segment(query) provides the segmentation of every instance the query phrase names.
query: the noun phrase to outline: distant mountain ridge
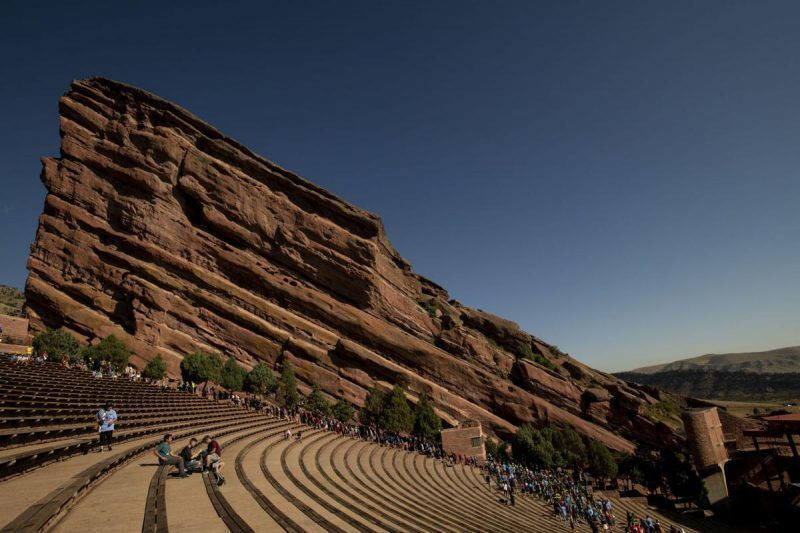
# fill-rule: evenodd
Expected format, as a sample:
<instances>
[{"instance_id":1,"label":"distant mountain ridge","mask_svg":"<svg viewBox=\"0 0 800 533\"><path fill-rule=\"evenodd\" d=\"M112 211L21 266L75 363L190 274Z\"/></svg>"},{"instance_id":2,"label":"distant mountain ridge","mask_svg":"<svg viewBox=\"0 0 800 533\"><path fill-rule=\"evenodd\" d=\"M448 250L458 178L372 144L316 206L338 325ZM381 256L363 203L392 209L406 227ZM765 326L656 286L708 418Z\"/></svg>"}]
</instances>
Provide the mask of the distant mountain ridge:
<instances>
[{"instance_id":1,"label":"distant mountain ridge","mask_svg":"<svg viewBox=\"0 0 800 533\"><path fill-rule=\"evenodd\" d=\"M711 371L779 374L800 372L800 346L791 346L766 351L718 354L708 354L667 363L638 368L630 371L630 373L650 375L660 373L689 370L704 370Z\"/></svg>"},{"instance_id":2,"label":"distant mountain ridge","mask_svg":"<svg viewBox=\"0 0 800 533\"><path fill-rule=\"evenodd\" d=\"M693 368L695 369L669 370L650 374L631 372L625 372L614 374L618 378L643 385L651 385L670 392L688 397L720 400L781 401L800 398L800 373L761 373Z\"/></svg>"}]
</instances>

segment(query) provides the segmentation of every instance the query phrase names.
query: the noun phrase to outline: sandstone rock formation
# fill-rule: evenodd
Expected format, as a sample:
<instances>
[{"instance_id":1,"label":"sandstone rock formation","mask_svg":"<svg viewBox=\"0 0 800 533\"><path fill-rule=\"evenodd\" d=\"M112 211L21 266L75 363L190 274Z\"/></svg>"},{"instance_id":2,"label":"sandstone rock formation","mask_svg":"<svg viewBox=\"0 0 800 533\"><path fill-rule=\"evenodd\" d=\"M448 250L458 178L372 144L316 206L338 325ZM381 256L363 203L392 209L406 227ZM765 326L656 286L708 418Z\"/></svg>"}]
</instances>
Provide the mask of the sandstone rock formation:
<instances>
[{"instance_id":1,"label":"sandstone rock formation","mask_svg":"<svg viewBox=\"0 0 800 533\"><path fill-rule=\"evenodd\" d=\"M589 368L504 319L459 305L443 288L417 274L389 243L380 219L255 154L181 108L144 91L113 81L97 78L74 82L60 101L61 158L44 158L41 178L48 192L28 264L27 311L33 328L66 327L87 343L112 333L127 341L135 351L133 362L139 366L159 352L166 358L171 375L177 375L182 356L200 347L236 357L247 368L260 359L279 367L283 359L292 361L302 385L319 384L326 393L361 405L369 386L403 384L412 400L427 391L446 422L477 417L492 431L506 438L519 424L549 421L569 426L616 449L631 451L636 440L664 446L681 439L670 427L647 416L647 406L658 401L643 389Z\"/></svg>"}]
</instances>

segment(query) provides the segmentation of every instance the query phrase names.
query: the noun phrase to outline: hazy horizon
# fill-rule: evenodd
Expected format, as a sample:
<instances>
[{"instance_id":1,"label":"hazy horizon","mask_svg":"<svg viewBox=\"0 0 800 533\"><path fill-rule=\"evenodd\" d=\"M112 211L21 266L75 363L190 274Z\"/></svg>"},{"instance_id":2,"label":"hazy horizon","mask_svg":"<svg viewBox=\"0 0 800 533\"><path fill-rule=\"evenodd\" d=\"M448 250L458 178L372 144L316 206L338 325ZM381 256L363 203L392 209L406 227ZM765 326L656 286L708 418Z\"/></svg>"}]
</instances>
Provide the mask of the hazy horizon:
<instances>
[{"instance_id":1,"label":"hazy horizon","mask_svg":"<svg viewBox=\"0 0 800 533\"><path fill-rule=\"evenodd\" d=\"M0 43L9 51L0 99L4 120L0 130L0 249L0 283L22 288L26 277L25 263L44 198L38 157L59 155L57 101L72 79L101 75L143 88L182 106L265 157L383 218L390 241L418 272L443 286L461 303L501 315L599 370L620 371L711 353L763 351L800 344L800 201L800 4L789 2L557 3L442 2L421 8L410 4L265 3L246 7L233 3L219 11L213 2L112 4L49 5L12 1L0 5Z\"/></svg>"}]
</instances>

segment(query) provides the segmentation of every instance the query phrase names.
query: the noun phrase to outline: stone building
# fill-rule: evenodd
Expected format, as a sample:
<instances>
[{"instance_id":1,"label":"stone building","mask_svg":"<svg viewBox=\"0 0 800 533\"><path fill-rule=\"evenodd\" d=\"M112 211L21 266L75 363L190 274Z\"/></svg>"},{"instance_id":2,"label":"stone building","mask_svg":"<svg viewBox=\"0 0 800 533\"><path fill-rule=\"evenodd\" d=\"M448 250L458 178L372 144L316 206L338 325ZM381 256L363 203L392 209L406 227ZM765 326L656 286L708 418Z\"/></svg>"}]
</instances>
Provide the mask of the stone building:
<instances>
[{"instance_id":1,"label":"stone building","mask_svg":"<svg viewBox=\"0 0 800 533\"><path fill-rule=\"evenodd\" d=\"M725 437L722 424L716 407L707 407L705 408L689 409L683 412L682 416L687 434L687 444L692 454L697 469L701 470L713 466L722 466L728 459L728 454L725 445Z\"/></svg>"},{"instance_id":2,"label":"stone building","mask_svg":"<svg viewBox=\"0 0 800 533\"><path fill-rule=\"evenodd\" d=\"M442 446L445 453L455 453L470 457L476 457L480 465L486 461L485 445L484 444L485 439L480 421L474 420L467 420L462 422L456 427L442 430L441 433Z\"/></svg>"}]
</instances>

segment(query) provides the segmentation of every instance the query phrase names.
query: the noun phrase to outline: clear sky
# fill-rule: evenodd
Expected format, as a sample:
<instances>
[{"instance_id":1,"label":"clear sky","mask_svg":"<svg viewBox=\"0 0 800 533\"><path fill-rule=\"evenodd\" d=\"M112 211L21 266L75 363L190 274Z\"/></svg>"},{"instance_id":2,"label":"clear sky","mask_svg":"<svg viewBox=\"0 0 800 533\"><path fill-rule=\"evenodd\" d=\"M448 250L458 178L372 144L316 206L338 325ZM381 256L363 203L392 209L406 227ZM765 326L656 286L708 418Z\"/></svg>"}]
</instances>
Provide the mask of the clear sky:
<instances>
[{"instance_id":1,"label":"clear sky","mask_svg":"<svg viewBox=\"0 0 800 533\"><path fill-rule=\"evenodd\" d=\"M0 3L0 185L0 283L23 287L26 259L44 197L38 157L58 154L57 100L72 79L100 75L137 85L182 105L250 148L383 218L392 242L420 273L445 286L459 301L517 321L522 327L601 370L620 370L710 352L746 351L800 344L800 1L657 2L339 2L56 2L7 0Z\"/></svg>"}]
</instances>

